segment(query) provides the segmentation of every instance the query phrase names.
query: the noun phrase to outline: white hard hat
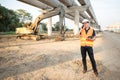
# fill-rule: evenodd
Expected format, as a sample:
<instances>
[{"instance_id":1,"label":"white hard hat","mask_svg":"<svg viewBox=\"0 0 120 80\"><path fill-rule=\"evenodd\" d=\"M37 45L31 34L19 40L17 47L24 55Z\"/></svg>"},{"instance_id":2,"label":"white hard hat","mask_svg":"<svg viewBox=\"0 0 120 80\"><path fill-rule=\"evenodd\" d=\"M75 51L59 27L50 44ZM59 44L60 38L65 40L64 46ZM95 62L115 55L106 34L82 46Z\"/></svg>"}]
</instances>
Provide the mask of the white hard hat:
<instances>
[{"instance_id":1,"label":"white hard hat","mask_svg":"<svg viewBox=\"0 0 120 80\"><path fill-rule=\"evenodd\" d=\"M89 23L89 20L87 19L85 19L81 22L84 23Z\"/></svg>"}]
</instances>

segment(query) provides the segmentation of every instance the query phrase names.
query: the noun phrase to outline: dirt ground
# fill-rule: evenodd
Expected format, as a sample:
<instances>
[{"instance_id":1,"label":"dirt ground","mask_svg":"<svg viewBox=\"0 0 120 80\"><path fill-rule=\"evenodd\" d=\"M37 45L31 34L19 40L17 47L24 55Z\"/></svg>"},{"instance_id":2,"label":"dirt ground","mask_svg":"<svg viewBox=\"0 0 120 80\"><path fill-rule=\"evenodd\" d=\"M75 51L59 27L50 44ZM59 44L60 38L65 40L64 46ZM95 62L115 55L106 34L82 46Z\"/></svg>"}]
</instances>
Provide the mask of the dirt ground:
<instances>
[{"instance_id":1,"label":"dirt ground","mask_svg":"<svg viewBox=\"0 0 120 80\"><path fill-rule=\"evenodd\" d=\"M94 50L95 54L94 54L97 64L99 75L98 77L95 76L92 70L91 63L89 60L88 56L87 58L87 61L88 69L87 73L83 74L82 71L82 66L80 48L79 39L73 38L75 39L66 39L66 41L60 41L56 42L53 40L42 40L38 41L26 40L16 40L15 37L11 38L12 37L6 38L0 38L0 80L120 80L120 61L119 63L120 57L120 39L120 34L112 33L108 32L104 32L97 35L97 40L96 38Z\"/></svg>"}]
</instances>

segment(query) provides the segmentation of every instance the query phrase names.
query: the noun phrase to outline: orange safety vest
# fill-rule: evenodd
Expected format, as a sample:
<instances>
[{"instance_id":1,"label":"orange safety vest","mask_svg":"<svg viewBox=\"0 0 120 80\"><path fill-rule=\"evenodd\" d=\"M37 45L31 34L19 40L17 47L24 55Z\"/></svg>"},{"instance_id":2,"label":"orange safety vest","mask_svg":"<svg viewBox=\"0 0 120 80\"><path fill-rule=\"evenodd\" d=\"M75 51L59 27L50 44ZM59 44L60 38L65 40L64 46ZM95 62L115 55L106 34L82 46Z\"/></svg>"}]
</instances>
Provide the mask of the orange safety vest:
<instances>
[{"instance_id":1,"label":"orange safety vest","mask_svg":"<svg viewBox=\"0 0 120 80\"><path fill-rule=\"evenodd\" d=\"M93 32L93 30L90 26L90 28L87 33L87 35L85 30L83 30L81 31L81 35L80 40L81 46L91 46L92 47L94 43L94 41L92 40L87 40L88 35L89 36L92 36Z\"/></svg>"}]
</instances>

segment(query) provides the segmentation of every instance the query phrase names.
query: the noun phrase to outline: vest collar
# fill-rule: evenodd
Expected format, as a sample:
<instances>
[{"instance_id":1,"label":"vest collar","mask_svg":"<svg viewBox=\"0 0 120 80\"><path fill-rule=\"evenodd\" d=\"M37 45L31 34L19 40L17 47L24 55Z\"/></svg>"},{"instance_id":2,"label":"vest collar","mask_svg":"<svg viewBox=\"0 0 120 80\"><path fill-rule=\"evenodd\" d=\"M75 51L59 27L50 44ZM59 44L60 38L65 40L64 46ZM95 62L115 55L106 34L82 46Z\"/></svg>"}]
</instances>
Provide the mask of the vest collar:
<instances>
[{"instance_id":1,"label":"vest collar","mask_svg":"<svg viewBox=\"0 0 120 80\"><path fill-rule=\"evenodd\" d=\"M89 27L84 30L89 30L91 28Z\"/></svg>"}]
</instances>

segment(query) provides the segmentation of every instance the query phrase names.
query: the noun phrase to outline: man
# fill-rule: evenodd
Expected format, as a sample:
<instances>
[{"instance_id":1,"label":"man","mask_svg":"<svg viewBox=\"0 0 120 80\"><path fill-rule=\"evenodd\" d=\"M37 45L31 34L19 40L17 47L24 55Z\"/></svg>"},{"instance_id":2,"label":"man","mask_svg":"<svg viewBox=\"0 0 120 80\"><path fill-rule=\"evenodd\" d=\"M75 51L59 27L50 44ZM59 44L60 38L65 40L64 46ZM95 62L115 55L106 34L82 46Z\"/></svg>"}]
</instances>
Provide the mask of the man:
<instances>
[{"instance_id":1,"label":"man","mask_svg":"<svg viewBox=\"0 0 120 80\"><path fill-rule=\"evenodd\" d=\"M86 19L85 18L82 22L83 25L79 33L81 46L81 53L82 57L83 69L83 73L86 73L87 71L86 56L86 52L88 52L89 57L92 64L92 67L95 75L98 76L97 68L96 67L96 63L94 58L93 47L93 43L95 39L96 34L95 33L94 29L92 29L89 25L89 21Z\"/></svg>"}]
</instances>

